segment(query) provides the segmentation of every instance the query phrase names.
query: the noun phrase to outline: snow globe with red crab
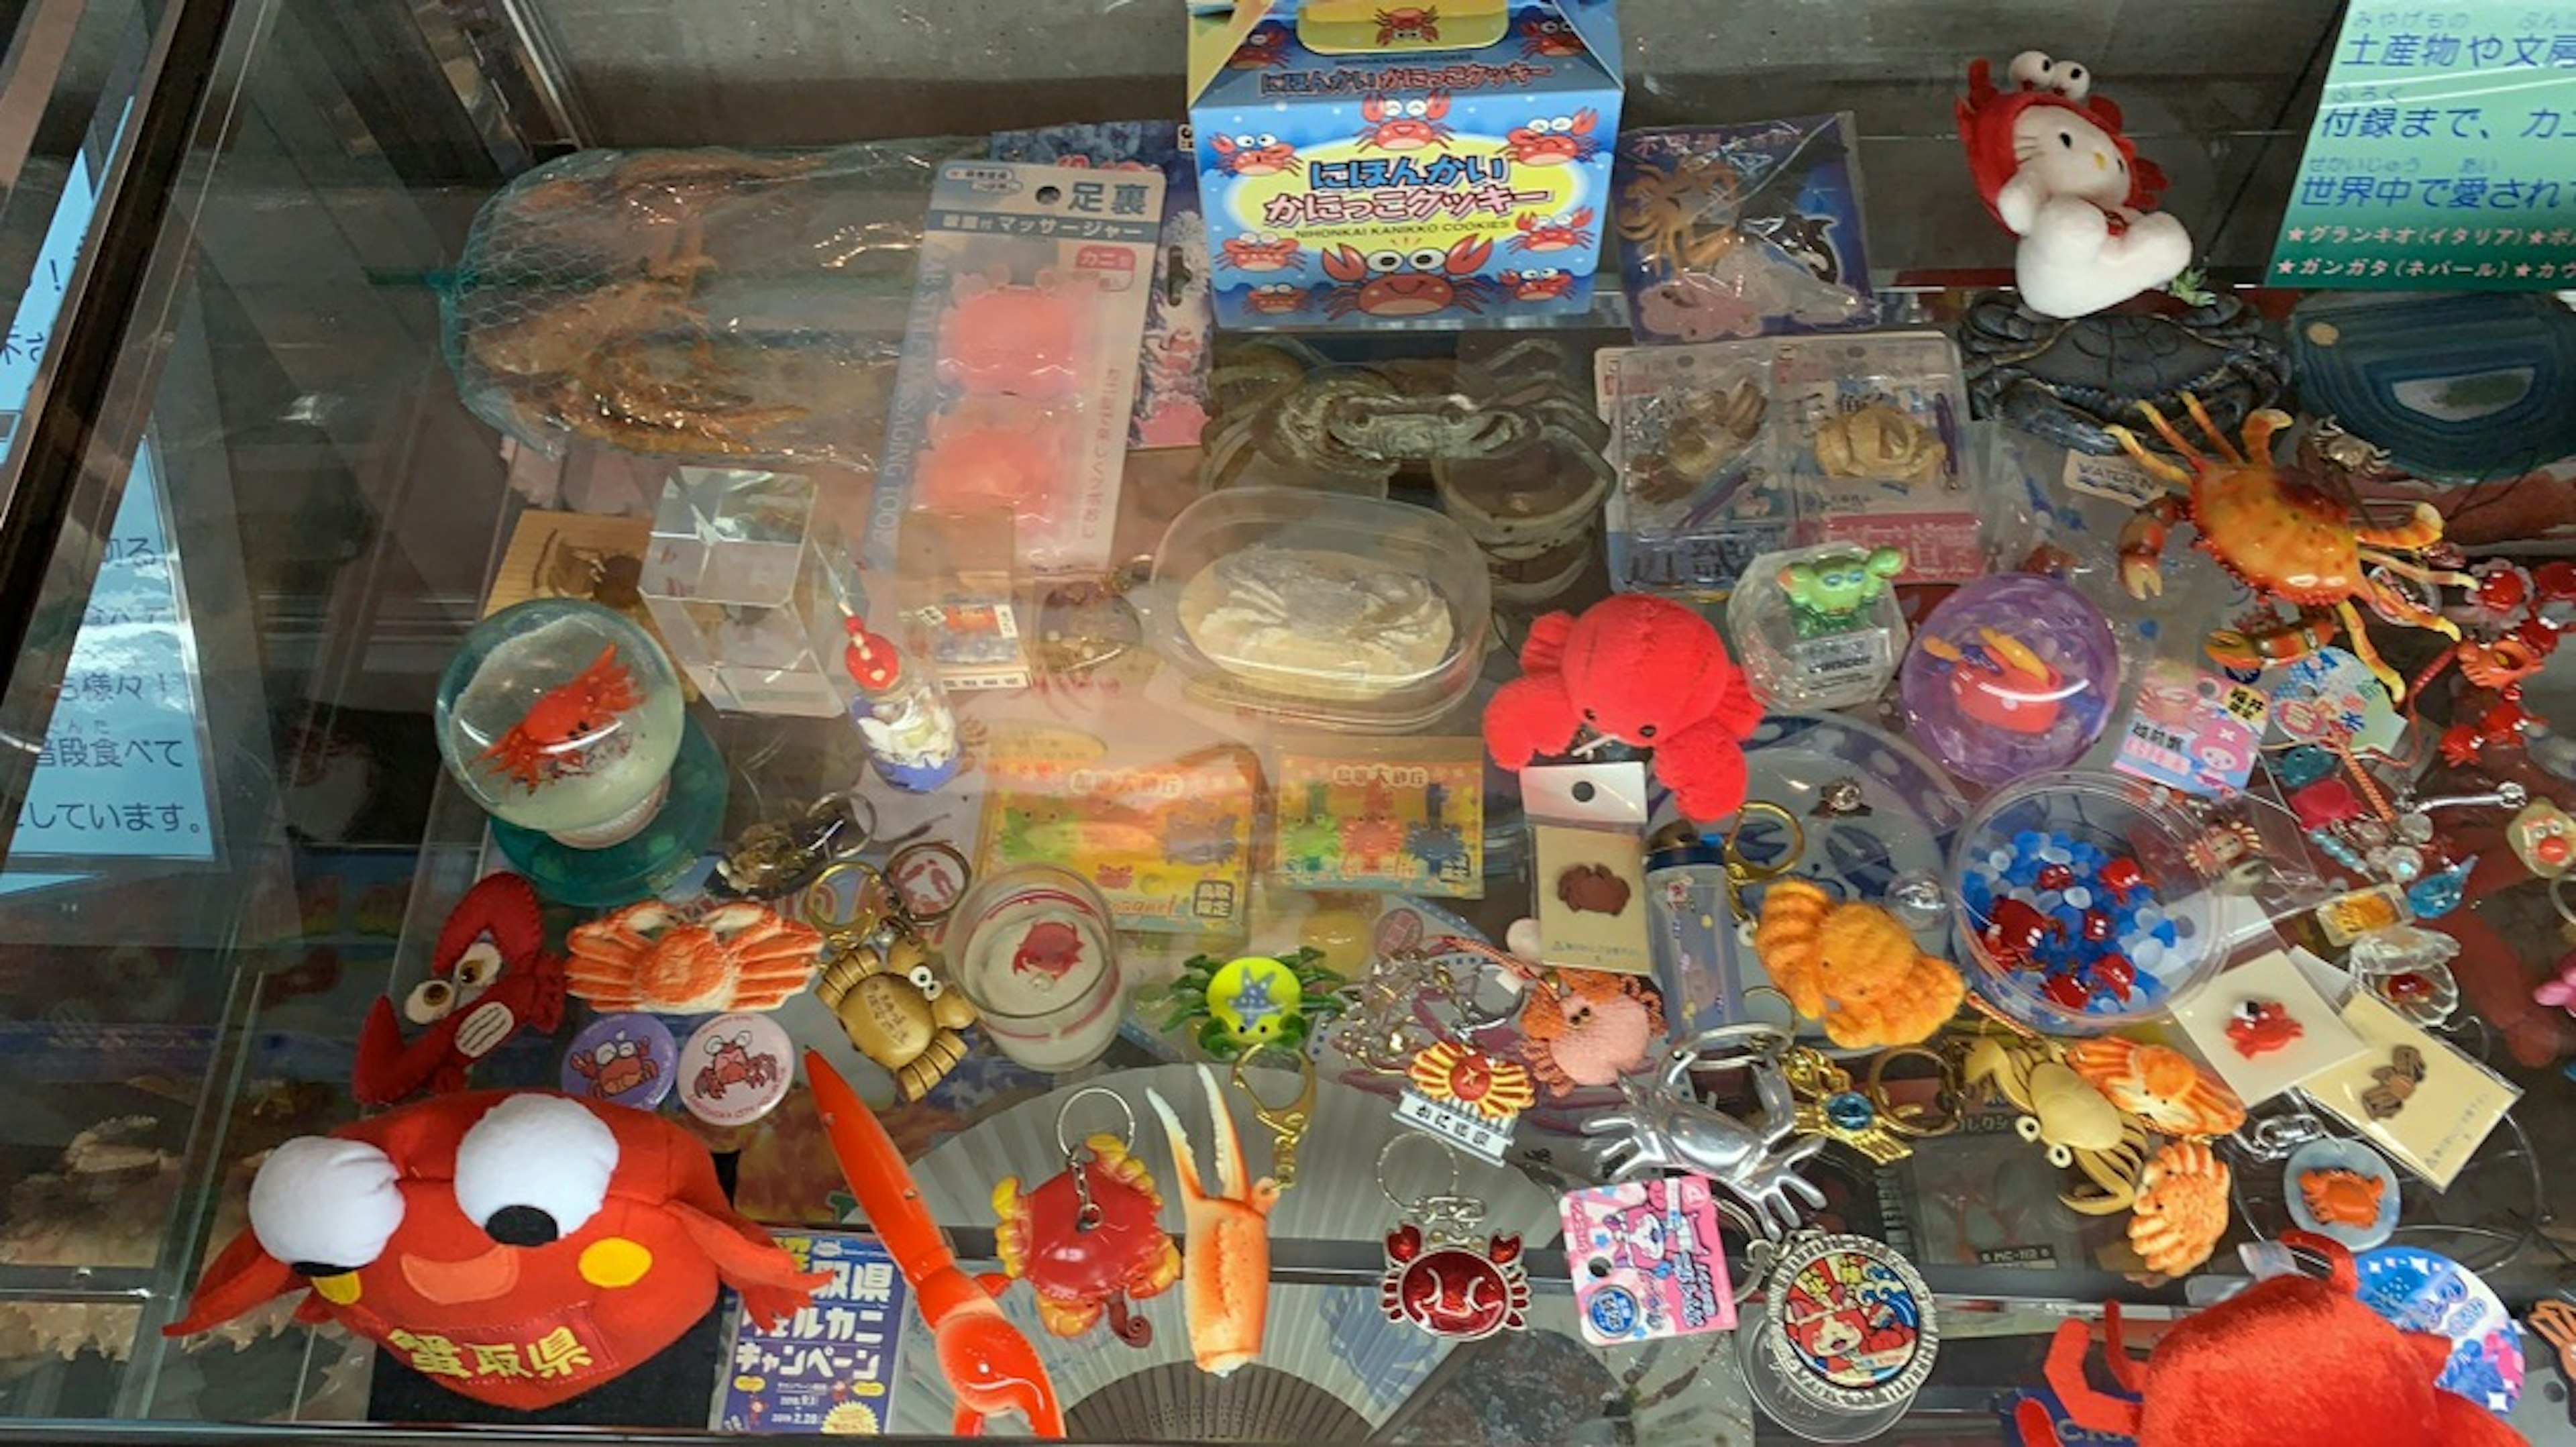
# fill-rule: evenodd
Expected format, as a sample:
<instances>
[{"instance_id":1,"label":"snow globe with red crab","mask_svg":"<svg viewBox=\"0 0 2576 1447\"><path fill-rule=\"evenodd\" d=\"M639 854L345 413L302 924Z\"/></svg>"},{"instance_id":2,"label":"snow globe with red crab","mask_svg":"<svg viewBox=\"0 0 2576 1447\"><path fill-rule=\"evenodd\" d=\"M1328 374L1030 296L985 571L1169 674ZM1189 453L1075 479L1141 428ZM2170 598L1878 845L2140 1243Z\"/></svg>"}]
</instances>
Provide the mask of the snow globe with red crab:
<instances>
[{"instance_id":1,"label":"snow globe with red crab","mask_svg":"<svg viewBox=\"0 0 2576 1447\"><path fill-rule=\"evenodd\" d=\"M435 713L439 747L452 776L488 815L503 855L549 899L574 906L603 907L644 899L679 878L714 840L728 789L724 768L711 741L685 713L681 682L661 645L635 622L603 605L568 599L537 599L502 610L470 630L440 681Z\"/></svg>"}]
</instances>

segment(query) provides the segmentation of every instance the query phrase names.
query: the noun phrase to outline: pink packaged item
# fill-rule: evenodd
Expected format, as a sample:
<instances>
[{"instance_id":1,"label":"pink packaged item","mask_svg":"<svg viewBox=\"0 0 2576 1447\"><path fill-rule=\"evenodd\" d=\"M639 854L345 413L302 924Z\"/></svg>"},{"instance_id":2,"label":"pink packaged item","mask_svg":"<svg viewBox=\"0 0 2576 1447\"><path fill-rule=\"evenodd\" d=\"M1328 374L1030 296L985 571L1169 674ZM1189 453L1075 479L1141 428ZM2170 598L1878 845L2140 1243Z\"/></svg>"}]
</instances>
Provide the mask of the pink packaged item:
<instances>
[{"instance_id":1,"label":"pink packaged item","mask_svg":"<svg viewBox=\"0 0 2576 1447\"><path fill-rule=\"evenodd\" d=\"M1566 1252L1583 1336L1594 1345L1609 1345L1734 1329L1738 1317L1709 1179L1685 1174L1573 1191L1561 1197Z\"/></svg>"}]
</instances>

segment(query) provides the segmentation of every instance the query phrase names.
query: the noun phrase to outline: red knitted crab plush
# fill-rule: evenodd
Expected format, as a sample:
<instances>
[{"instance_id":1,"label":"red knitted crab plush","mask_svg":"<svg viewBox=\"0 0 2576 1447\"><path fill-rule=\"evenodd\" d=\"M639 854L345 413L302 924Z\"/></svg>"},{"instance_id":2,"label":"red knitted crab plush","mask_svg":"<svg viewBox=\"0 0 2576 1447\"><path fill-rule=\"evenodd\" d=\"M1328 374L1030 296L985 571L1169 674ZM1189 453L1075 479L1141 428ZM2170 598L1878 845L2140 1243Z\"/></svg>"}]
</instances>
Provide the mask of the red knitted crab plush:
<instances>
[{"instance_id":1,"label":"red knitted crab plush","mask_svg":"<svg viewBox=\"0 0 2576 1447\"><path fill-rule=\"evenodd\" d=\"M1724 818L1744 801L1747 775L1741 747L1764 713L1711 623L1682 604L1644 595L1621 594L1593 606L1579 618L1561 611L1538 618L1521 653L1524 676L1501 687L1486 707L1482 732L1496 762L1517 770L1541 756L1564 754L1587 730L1653 752L1653 769L1687 818L1704 823Z\"/></svg>"},{"instance_id":2,"label":"red knitted crab plush","mask_svg":"<svg viewBox=\"0 0 2576 1447\"><path fill-rule=\"evenodd\" d=\"M2143 1363L2126 1355L2116 1303L2105 1304L2106 1366L2133 1399L2098 1391L2085 1378L2088 1331L2080 1321L2061 1323L2047 1360L2045 1377L2073 1424L2086 1433L2130 1435L2142 1447L2529 1447L2527 1439L2472 1400L2434 1386L2453 1345L2443 1338L2402 1332L2356 1299L2356 1270L2347 1250L2322 1236L2290 1231L2282 1241L2325 1257L2332 1268L2325 1280L2295 1274L2270 1278L2175 1325ZM2025 1399L2015 1419L2024 1447L2060 1447L2046 1408Z\"/></svg>"}]
</instances>

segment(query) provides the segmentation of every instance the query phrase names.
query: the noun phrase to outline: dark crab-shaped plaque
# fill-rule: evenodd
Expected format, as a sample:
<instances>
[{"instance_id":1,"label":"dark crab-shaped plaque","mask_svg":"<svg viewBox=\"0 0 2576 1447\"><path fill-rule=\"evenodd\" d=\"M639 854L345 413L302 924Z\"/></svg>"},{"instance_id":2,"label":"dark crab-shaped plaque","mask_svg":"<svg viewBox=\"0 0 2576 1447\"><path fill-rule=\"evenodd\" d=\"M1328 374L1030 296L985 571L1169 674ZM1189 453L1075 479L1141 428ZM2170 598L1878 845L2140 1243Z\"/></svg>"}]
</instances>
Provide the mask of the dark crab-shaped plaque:
<instances>
[{"instance_id":1,"label":"dark crab-shaped plaque","mask_svg":"<svg viewBox=\"0 0 2576 1447\"><path fill-rule=\"evenodd\" d=\"M2175 416L2186 392L2196 395L2223 428L2233 431L2250 413L2276 403L2288 387L2288 354L2245 303L2228 293L2186 308L2159 305L2064 320L2038 316L2004 293L1988 293L1972 303L1960 322L1959 337L1974 415L1999 420L2074 450L2105 456L2122 450L2109 426L2144 427L2141 401Z\"/></svg>"}]
</instances>

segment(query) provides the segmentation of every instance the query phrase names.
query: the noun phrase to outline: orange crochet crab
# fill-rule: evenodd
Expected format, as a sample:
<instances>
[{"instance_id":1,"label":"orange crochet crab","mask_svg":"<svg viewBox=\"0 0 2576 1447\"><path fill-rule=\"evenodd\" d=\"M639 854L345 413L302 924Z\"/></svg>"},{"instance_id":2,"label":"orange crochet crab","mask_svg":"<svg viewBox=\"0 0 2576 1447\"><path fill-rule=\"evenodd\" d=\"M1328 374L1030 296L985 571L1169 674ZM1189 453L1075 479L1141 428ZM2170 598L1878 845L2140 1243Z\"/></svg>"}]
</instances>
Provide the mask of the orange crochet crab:
<instances>
[{"instance_id":1,"label":"orange crochet crab","mask_svg":"<svg viewBox=\"0 0 2576 1447\"><path fill-rule=\"evenodd\" d=\"M1831 1042L1846 1049L1916 1044L1930 1037L1956 1013L1966 993L1961 975L1948 961L1920 952L1911 933L1888 911L1865 903L1836 903L1825 890L1803 879L1782 879L1768 886L1754 944L1762 963L1802 1017L1820 1019Z\"/></svg>"},{"instance_id":2,"label":"orange crochet crab","mask_svg":"<svg viewBox=\"0 0 2576 1447\"><path fill-rule=\"evenodd\" d=\"M2141 467L2183 490L2143 507L2120 534L2121 581L2139 599L2163 591L2157 561L2171 528L2187 520L2198 527L2198 544L2248 588L2297 606L2304 621L2339 615L2358 656L2396 699L2404 699L2404 681L2373 649L2353 600L2362 599L2384 619L2460 638L2458 627L2377 574L2384 572L2426 583L2474 586L2475 580L2421 561L2443 539L2443 518L2429 503L2415 503L2406 522L2390 526L2365 521L2351 501L2331 495L2318 479L2274 465L2270 440L2293 419L2274 409L2257 410L2244 423L2242 451L2223 434L2194 396L2184 394L2185 408L2219 454L2215 460L2196 449L2151 404L2137 404L2156 432L2183 460L2183 466L2150 451L2125 427L2108 428Z\"/></svg>"},{"instance_id":3,"label":"orange crochet crab","mask_svg":"<svg viewBox=\"0 0 2576 1447\"><path fill-rule=\"evenodd\" d=\"M184 1317L164 1329L172 1337L205 1331L287 1291L306 1292L296 1316L309 1324L333 1320L439 1384L477 1401L521 1411L549 1407L601 1385L663 1352L715 1304L719 1284L736 1288L753 1318L770 1325L806 1303L816 1283L765 1231L735 1213L722 1192L706 1147L673 1121L643 1111L546 1092L485 1092L443 1095L276 1148L252 1182L248 1226L208 1266Z\"/></svg>"}]
</instances>

